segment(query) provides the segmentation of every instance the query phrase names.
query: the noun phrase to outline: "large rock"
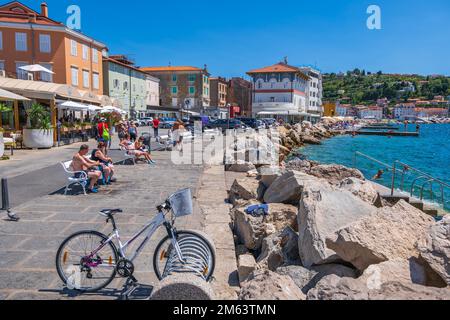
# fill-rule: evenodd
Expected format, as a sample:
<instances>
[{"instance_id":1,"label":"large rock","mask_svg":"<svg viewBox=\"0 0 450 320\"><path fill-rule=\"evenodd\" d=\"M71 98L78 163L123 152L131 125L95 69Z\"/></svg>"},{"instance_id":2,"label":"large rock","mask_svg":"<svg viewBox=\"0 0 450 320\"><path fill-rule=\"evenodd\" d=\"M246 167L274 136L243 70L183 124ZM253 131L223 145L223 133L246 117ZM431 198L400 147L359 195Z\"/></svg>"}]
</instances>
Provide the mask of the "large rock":
<instances>
[{"instance_id":1,"label":"large rock","mask_svg":"<svg viewBox=\"0 0 450 320\"><path fill-rule=\"evenodd\" d=\"M304 186L310 184L317 183L319 180L316 178L301 172L291 171L284 174L280 177L276 179L266 191L264 197L264 201L267 203L282 203L298 205Z\"/></svg>"},{"instance_id":2,"label":"large rock","mask_svg":"<svg viewBox=\"0 0 450 320\"><path fill-rule=\"evenodd\" d=\"M399 258L407 260L413 257L418 257L418 252L415 246L418 240L427 231L434 221L431 217L402 200L393 207L386 207L379 209L376 213L354 222L338 231L334 235L330 235L327 241L328 248L335 251L341 258L350 263L360 270L363 271L373 264L378 264L385 261Z\"/></svg>"},{"instance_id":3,"label":"large rock","mask_svg":"<svg viewBox=\"0 0 450 320\"><path fill-rule=\"evenodd\" d=\"M280 167L276 166L263 166L259 168L258 169L258 178L262 184L263 184L266 189L270 187L274 181L278 178L284 173L282 169Z\"/></svg>"},{"instance_id":4,"label":"large rock","mask_svg":"<svg viewBox=\"0 0 450 320\"><path fill-rule=\"evenodd\" d=\"M293 279L297 286L301 289L303 293L307 294L309 290L315 287L320 280L325 277L331 275L335 275L339 277L345 277L356 278L357 274L356 270L342 265L335 264L326 265L318 266L314 267L309 270L301 266L285 266L278 268L276 272L280 274L289 276Z\"/></svg>"},{"instance_id":5,"label":"large rock","mask_svg":"<svg viewBox=\"0 0 450 320\"><path fill-rule=\"evenodd\" d=\"M294 159L286 163L286 169L291 170L307 173L310 172L311 168L316 165L318 165L318 163L311 161L303 159Z\"/></svg>"},{"instance_id":6,"label":"large rock","mask_svg":"<svg viewBox=\"0 0 450 320\"><path fill-rule=\"evenodd\" d=\"M340 182L340 188L348 191L365 201L375 205L378 204L377 206L381 206L380 203L381 199L378 193L370 182L356 178L352 177L347 178Z\"/></svg>"},{"instance_id":7,"label":"large rock","mask_svg":"<svg viewBox=\"0 0 450 320\"><path fill-rule=\"evenodd\" d=\"M255 271L252 275L243 285L239 296L239 300L305 300L305 296L290 277L277 274L268 270L261 270L259 271Z\"/></svg>"},{"instance_id":8,"label":"large rock","mask_svg":"<svg viewBox=\"0 0 450 320\"><path fill-rule=\"evenodd\" d=\"M370 287L380 288L382 284L395 281L410 284L427 285L427 277L425 268L414 257L408 260L400 259L390 260L376 265L372 265L367 268L359 280L365 282Z\"/></svg>"},{"instance_id":9,"label":"large rock","mask_svg":"<svg viewBox=\"0 0 450 320\"><path fill-rule=\"evenodd\" d=\"M307 300L450 300L450 289L434 288L403 282L390 282L384 283L378 288L370 289L365 282L358 279L342 278L334 275L330 275L322 279L316 286L308 292Z\"/></svg>"},{"instance_id":10,"label":"large rock","mask_svg":"<svg viewBox=\"0 0 450 320\"><path fill-rule=\"evenodd\" d=\"M417 246L420 253L421 258L427 262L431 269L435 271L446 283L448 285L450 285L450 215L446 215L439 223L433 225L425 236L419 241Z\"/></svg>"},{"instance_id":11,"label":"large rock","mask_svg":"<svg viewBox=\"0 0 450 320\"><path fill-rule=\"evenodd\" d=\"M246 207L234 209L234 224L235 232L239 239L240 243L244 244L249 250L258 250L261 248L263 239L267 236L275 232L280 231L289 226L295 230L299 229L297 227L296 218L298 209L294 206L282 204L269 204L269 215L265 217L254 217L246 213L245 212Z\"/></svg>"},{"instance_id":12,"label":"large rock","mask_svg":"<svg viewBox=\"0 0 450 320\"><path fill-rule=\"evenodd\" d=\"M256 266L256 262L254 257L250 254L243 254L245 255L240 255L238 258L238 274L240 283L242 283L246 281L249 277L255 270Z\"/></svg>"},{"instance_id":13,"label":"large rock","mask_svg":"<svg viewBox=\"0 0 450 320\"><path fill-rule=\"evenodd\" d=\"M301 264L298 247L298 235L290 226L281 231L271 235L264 239L263 241L261 253L257 260L258 266L275 272L279 266L286 265Z\"/></svg>"},{"instance_id":14,"label":"large rock","mask_svg":"<svg viewBox=\"0 0 450 320\"><path fill-rule=\"evenodd\" d=\"M357 178L363 180L365 179L363 174L359 170L345 167L340 165L318 165L311 168L309 174L318 178L321 178L326 180L332 184L339 185L341 181L347 178L352 178L350 177Z\"/></svg>"},{"instance_id":15,"label":"large rock","mask_svg":"<svg viewBox=\"0 0 450 320\"><path fill-rule=\"evenodd\" d=\"M313 136L309 135L303 135L302 138L303 143L313 145L320 145L321 143L321 141Z\"/></svg>"},{"instance_id":16,"label":"large rock","mask_svg":"<svg viewBox=\"0 0 450 320\"><path fill-rule=\"evenodd\" d=\"M369 215L375 212L376 208L347 191L337 189L326 182L305 187L299 207L298 223L299 227L299 248L300 256L304 266L308 268L314 265L330 263L341 260L335 252L326 246L326 239L337 231L351 223Z\"/></svg>"},{"instance_id":17,"label":"large rock","mask_svg":"<svg viewBox=\"0 0 450 320\"><path fill-rule=\"evenodd\" d=\"M227 171L232 172L239 172L246 173L252 170L256 169L255 165L251 163L240 160L239 160L232 164L227 165Z\"/></svg>"},{"instance_id":18,"label":"large rock","mask_svg":"<svg viewBox=\"0 0 450 320\"><path fill-rule=\"evenodd\" d=\"M258 196L259 181L254 178L244 178L240 179L236 179L233 184L230 190L229 195L229 199L231 203L236 204L236 200L249 200L256 199Z\"/></svg>"}]
</instances>

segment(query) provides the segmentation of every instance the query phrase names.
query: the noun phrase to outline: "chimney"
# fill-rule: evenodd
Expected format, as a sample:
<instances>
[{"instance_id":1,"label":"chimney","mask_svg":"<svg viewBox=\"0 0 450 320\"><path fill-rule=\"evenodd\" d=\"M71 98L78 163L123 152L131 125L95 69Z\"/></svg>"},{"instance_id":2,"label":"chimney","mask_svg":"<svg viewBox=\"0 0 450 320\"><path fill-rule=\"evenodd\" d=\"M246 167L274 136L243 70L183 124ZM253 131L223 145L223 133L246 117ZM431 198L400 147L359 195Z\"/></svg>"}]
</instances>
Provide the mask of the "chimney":
<instances>
[{"instance_id":1,"label":"chimney","mask_svg":"<svg viewBox=\"0 0 450 320\"><path fill-rule=\"evenodd\" d=\"M48 17L48 7L46 3L44 1L41 5L41 16Z\"/></svg>"}]
</instances>

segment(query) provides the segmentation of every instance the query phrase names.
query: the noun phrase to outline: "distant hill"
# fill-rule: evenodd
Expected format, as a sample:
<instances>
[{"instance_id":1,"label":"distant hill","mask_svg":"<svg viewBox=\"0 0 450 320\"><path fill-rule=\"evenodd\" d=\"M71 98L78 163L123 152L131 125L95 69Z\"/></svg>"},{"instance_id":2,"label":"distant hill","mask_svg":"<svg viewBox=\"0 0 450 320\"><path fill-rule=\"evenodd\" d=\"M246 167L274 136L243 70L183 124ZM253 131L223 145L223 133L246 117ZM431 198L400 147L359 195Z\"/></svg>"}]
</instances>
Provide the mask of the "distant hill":
<instances>
[{"instance_id":1,"label":"distant hill","mask_svg":"<svg viewBox=\"0 0 450 320\"><path fill-rule=\"evenodd\" d=\"M410 98L421 98L426 100L430 100L437 96L442 96L446 97L450 96L450 78L438 75L434 76L409 75L399 74L383 74L382 72L374 73L367 72L363 70L356 69L343 74L344 73L337 74L333 73L324 75L324 100L333 101L337 99L343 99L349 103L356 104L363 104L367 105L375 103L377 99L388 98L393 105L398 102L405 101Z\"/></svg>"}]
</instances>

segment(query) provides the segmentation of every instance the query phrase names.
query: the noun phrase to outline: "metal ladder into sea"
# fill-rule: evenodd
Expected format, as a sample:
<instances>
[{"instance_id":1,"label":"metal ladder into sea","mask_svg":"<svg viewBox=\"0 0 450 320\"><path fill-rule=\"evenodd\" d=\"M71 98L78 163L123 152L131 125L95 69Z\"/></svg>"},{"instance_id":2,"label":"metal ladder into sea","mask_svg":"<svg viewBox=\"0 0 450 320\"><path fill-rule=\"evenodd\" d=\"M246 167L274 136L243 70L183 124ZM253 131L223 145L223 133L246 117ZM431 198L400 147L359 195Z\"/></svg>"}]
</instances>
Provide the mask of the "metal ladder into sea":
<instances>
[{"instance_id":1,"label":"metal ladder into sea","mask_svg":"<svg viewBox=\"0 0 450 320\"><path fill-rule=\"evenodd\" d=\"M435 218L439 217L440 211L435 205L441 205L444 210L446 204L445 195L445 189L450 190L450 185L445 182L409 165L397 160L391 165L385 163L361 152L355 152L354 157L354 167L357 168L357 161L358 157L363 158L379 165L391 172L392 176L389 188L382 185L372 180L375 187L383 199L391 203L395 203L401 200L404 200L425 213ZM412 173L415 175L408 183L405 180L406 175ZM434 186L439 186L439 193L435 196ZM425 198L425 191L429 191L429 197ZM426 204L427 201L433 203L433 205Z\"/></svg>"}]
</instances>

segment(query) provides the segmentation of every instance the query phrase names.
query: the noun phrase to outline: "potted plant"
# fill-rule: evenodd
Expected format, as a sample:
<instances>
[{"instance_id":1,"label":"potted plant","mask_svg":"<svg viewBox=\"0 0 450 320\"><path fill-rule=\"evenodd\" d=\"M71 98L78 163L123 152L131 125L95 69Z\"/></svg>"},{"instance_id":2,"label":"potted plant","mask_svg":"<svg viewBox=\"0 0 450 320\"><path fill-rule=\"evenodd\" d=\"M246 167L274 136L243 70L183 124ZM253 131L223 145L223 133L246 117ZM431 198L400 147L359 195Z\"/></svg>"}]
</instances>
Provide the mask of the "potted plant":
<instances>
[{"instance_id":1,"label":"potted plant","mask_svg":"<svg viewBox=\"0 0 450 320\"><path fill-rule=\"evenodd\" d=\"M23 141L25 146L29 148L35 149L42 148L52 148L54 143L53 138L54 129L51 124L50 113L45 107L35 102L30 108L26 110L28 117L28 123L27 128L24 128L23 133Z\"/></svg>"},{"instance_id":2,"label":"potted plant","mask_svg":"<svg viewBox=\"0 0 450 320\"><path fill-rule=\"evenodd\" d=\"M3 157L4 153L4 140L3 136L4 130L1 126L0 128L0 158ZM2 103L0 103L0 116L4 113L11 112L12 110L12 108Z\"/></svg>"}]
</instances>

